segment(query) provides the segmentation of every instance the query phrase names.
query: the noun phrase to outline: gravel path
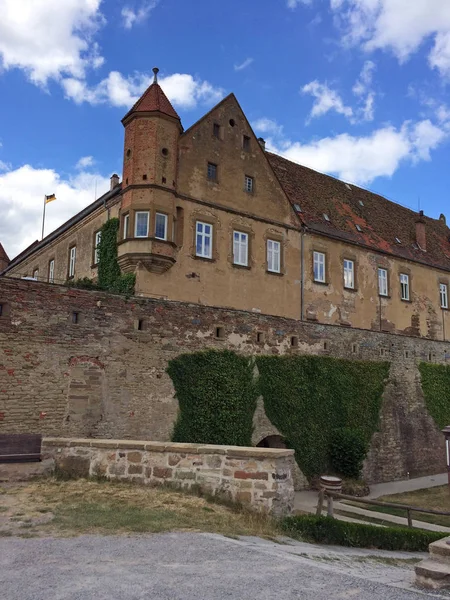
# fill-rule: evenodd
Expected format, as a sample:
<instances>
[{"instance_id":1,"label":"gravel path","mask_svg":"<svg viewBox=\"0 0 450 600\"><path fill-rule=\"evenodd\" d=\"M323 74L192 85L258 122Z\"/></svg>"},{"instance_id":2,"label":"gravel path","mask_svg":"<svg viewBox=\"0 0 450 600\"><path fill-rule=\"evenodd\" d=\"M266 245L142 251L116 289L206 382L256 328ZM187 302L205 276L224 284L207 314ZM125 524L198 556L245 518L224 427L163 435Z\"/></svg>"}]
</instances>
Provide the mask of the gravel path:
<instances>
[{"instance_id":1,"label":"gravel path","mask_svg":"<svg viewBox=\"0 0 450 600\"><path fill-rule=\"evenodd\" d=\"M0 538L0 597L9 600L218 600L226 599L241 600L332 600L342 599L369 600L420 600L431 595L412 589L414 565L400 560L407 555L377 552L378 558L374 559L375 552L321 547L289 541L284 545L255 538L231 539L212 534L170 533L160 535L124 536L84 536L69 538ZM392 557L400 559L398 563L392 565ZM450 598L443 594L430 596Z\"/></svg>"}]
</instances>

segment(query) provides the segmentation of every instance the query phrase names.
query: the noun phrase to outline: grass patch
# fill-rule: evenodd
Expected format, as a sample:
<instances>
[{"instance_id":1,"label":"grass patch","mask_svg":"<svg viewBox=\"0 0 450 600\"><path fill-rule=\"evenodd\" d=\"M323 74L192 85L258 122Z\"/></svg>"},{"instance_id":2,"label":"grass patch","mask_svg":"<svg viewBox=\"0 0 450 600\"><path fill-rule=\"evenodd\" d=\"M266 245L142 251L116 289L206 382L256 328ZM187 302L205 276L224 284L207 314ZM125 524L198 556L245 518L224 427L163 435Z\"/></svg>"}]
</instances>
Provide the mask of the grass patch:
<instances>
[{"instance_id":1,"label":"grass patch","mask_svg":"<svg viewBox=\"0 0 450 600\"><path fill-rule=\"evenodd\" d=\"M71 534L94 533L112 534L129 533L158 533L166 531L194 531L219 533L230 536L250 535L266 537L275 537L281 533L277 521L235 506L231 507L215 503L208 499L164 488L154 488L122 483L81 480L62 481L54 479L47 479L28 484L10 491L15 497L15 507L28 515L40 515L44 512L50 512L55 516L50 523L34 526L34 531ZM17 518L17 512L11 519Z\"/></svg>"}]
</instances>

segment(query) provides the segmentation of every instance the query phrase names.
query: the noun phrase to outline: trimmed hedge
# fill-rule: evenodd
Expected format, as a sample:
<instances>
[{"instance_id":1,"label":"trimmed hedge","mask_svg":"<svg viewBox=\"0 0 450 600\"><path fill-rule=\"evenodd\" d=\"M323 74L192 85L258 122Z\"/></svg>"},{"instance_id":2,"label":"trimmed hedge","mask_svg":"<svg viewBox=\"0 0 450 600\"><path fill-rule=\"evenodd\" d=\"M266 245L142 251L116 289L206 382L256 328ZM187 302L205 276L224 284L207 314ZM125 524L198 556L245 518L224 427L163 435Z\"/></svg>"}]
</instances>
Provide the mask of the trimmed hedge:
<instances>
[{"instance_id":1,"label":"trimmed hedge","mask_svg":"<svg viewBox=\"0 0 450 600\"><path fill-rule=\"evenodd\" d=\"M259 382L260 392L264 398L265 411L269 419L290 442L295 450L297 463L308 478L325 473L329 468L330 443L335 429L344 427L360 431L367 448L378 425L384 387L389 371L389 362L376 362L354 361L315 356L259 356L256 360L260 375Z\"/></svg>"},{"instance_id":2,"label":"trimmed hedge","mask_svg":"<svg viewBox=\"0 0 450 600\"><path fill-rule=\"evenodd\" d=\"M431 364L422 362L419 366L422 382L422 387L425 399L426 407L437 425L441 429L450 424L450 366Z\"/></svg>"},{"instance_id":3,"label":"trimmed hedge","mask_svg":"<svg viewBox=\"0 0 450 600\"><path fill-rule=\"evenodd\" d=\"M173 382L180 408L172 438L173 442L183 442L251 446L252 426L253 415L256 409L257 391L253 378L253 365L251 359L236 354L230 351L219 351L210 350L201 352L181 355L170 361L167 371Z\"/></svg>"},{"instance_id":4,"label":"trimmed hedge","mask_svg":"<svg viewBox=\"0 0 450 600\"><path fill-rule=\"evenodd\" d=\"M283 529L290 537L310 542L355 547L403 551L427 551L430 543L445 537L444 533L407 528L395 527L379 527L371 525L344 522L330 517L316 516L295 516L284 518L281 523Z\"/></svg>"}]
</instances>

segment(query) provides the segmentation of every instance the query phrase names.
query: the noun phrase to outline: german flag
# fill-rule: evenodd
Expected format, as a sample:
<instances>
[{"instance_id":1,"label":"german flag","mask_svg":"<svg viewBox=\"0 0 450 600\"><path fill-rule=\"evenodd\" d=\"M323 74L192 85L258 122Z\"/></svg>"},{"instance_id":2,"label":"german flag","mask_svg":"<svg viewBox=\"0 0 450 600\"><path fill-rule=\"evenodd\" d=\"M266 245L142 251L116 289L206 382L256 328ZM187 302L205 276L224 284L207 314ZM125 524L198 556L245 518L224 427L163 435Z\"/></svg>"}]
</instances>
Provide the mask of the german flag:
<instances>
[{"instance_id":1,"label":"german flag","mask_svg":"<svg viewBox=\"0 0 450 600\"><path fill-rule=\"evenodd\" d=\"M54 194L50 194L52 195L46 195L45 198L45 204L46 204L55 200L56 200L56 195Z\"/></svg>"}]
</instances>

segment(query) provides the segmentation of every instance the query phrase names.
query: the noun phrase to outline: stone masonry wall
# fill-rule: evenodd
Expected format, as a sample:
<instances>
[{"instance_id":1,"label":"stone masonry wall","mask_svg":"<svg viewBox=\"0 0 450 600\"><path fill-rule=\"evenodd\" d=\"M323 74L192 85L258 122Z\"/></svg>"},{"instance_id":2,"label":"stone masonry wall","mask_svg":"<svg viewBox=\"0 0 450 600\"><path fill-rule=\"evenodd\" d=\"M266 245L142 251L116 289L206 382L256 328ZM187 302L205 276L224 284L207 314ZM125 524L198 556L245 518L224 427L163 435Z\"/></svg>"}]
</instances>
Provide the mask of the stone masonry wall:
<instances>
[{"instance_id":1,"label":"stone masonry wall","mask_svg":"<svg viewBox=\"0 0 450 600\"><path fill-rule=\"evenodd\" d=\"M446 343L419 338L354 329L346 327L302 322L248 312L144 298L127 299L107 294L2 277L0 284L0 433L34 432L49 436L170 440L178 408L171 379L166 372L168 361L180 354L209 348L233 350L247 355L264 354L304 354L327 355L354 360L386 360L391 362L390 376L385 389L379 430L374 436L365 467L365 476L372 482L437 473L446 469L442 436L426 409L417 366L422 360L448 365L450 347ZM255 445L267 436L279 433L269 425L259 409L252 440Z\"/></svg>"},{"instance_id":2,"label":"stone masonry wall","mask_svg":"<svg viewBox=\"0 0 450 600\"><path fill-rule=\"evenodd\" d=\"M98 476L110 479L152 485L168 484L177 488L188 490L196 489L249 506L253 509L280 517L291 513L293 507L294 489L292 477L293 450L237 447L233 446L203 445L122 440L105 440L44 438L42 448L44 456L54 458L57 470L71 476Z\"/></svg>"}]
</instances>

